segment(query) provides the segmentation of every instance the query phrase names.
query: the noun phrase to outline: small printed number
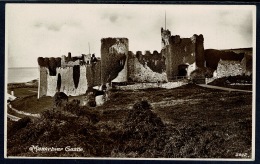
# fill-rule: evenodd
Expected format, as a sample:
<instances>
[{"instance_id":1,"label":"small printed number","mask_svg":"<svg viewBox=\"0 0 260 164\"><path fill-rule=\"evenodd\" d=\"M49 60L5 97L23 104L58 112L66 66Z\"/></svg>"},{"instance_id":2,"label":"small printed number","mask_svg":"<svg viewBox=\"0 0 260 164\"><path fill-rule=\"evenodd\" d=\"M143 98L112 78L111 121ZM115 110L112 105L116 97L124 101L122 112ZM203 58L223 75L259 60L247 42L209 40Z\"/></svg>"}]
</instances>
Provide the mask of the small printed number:
<instances>
[{"instance_id":1,"label":"small printed number","mask_svg":"<svg viewBox=\"0 0 260 164\"><path fill-rule=\"evenodd\" d=\"M247 153L236 153L235 157L236 156L237 157L249 157Z\"/></svg>"}]
</instances>

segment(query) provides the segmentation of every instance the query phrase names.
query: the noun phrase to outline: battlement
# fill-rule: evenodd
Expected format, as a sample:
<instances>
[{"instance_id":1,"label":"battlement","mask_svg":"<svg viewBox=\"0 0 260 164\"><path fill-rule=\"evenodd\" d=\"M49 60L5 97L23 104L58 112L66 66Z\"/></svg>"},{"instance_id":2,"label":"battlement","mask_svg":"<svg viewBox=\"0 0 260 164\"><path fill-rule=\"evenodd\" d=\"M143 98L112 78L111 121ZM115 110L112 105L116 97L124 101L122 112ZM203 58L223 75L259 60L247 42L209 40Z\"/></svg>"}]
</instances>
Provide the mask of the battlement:
<instances>
[{"instance_id":1,"label":"battlement","mask_svg":"<svg viewBox=\"0 0 260 164\"><path fill-rule=\"evenodd\" d=\"M167 30L169 29L166 30L162 28L161 29L162 45L162 49L167 48L165 47L171 44L181 44L183 42L189 42L191 40L192 43L195 44L197 42L203 43L204 42L204 38L202 34L199 35L195 34L190 38L181 38L180 35L171 35L171 31Z\"/></svg>"},{"instance_id":2,"label":"battlement","mask_svg":"<svg viewBox=\"0 0 260 164\"><path fill-rule=\"evenodd\" d=\"M100 58L96 58L94 54L89 54L87 55L83 54L80 56L76 56L72 57L70 52L69 51L68 56L62 55L62 57L58 57L56 58L52 57L48 58L49 57L42 58L44 57L38 57L38 64L40 67L44 67L48 69L49 71L50 76L56 76L57 72L56 69L60 67L64 68L69 67L79 66L84 65L91 65L101 61L101 59Z\"/></svg>"},{"instance_id":3,"label":"battlement","mask_svg":"<svg viewBox=\"0 0 260 164\"><path fill-rule=\"evenodd\" d=\"M141 64L146 67L147 65L152 71L156 72L161 73L165 71L165 59L162 55L162 54L155 50L154 50L152 54L150 51L145 51L144 55L143 53L142 55L142 51L136 51L135 55L132 51L129 51L128 54L128 58L134 58L136 57Z\"/></svg>"},{"instance_id":4,"label":"battlement","mask_svg":"<svg viewBox=\"0 0 260 164\"><path fill-rule=\"evenodd\" d=\"M89 54L85 55L87 54L83 54L80 56L76 56L72 57L70 52L69 51L68 56L62 55L61 60L61 67L68 67L78 65L87 65L92 64L99 61L95 56L95 54Z\"/></svg>"}]
</instances>

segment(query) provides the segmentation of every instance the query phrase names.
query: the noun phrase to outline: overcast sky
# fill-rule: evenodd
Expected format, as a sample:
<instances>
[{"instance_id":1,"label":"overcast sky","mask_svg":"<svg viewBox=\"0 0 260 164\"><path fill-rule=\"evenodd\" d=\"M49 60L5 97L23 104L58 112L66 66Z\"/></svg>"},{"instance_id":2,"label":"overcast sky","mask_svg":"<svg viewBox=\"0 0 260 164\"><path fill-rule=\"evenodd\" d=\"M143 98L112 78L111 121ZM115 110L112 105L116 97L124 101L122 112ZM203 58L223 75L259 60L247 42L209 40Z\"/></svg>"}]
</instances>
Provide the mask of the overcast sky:
<instances>
[{"instance_id":1,"label":"overcast sky","mask_svg":"<svg viewBox=\"0 0 260 164\"><path fill-rule=\"evenodd\" d=\"M157 5L119 5L59 4L8 4L6 8L6 24L8 56L8 67L37 67L37 57L59 57L70 52L75 56L89 53L88 42L90 45L90 52L100 56L101 38L108 37L127 37L129 40L129 50L134 52L139 50L141 51L150 50L151 52L155 50L161 51L161 35L160 30L164 25L165 21L164 17L166 11L167 18L166 25L173 35L179 35L182 37L190 37L194 34L204 34L204 45L205 49L212 48L217 49L253 47L253 36L254 6L217 6Z\"/></svg>"}]
</instances>

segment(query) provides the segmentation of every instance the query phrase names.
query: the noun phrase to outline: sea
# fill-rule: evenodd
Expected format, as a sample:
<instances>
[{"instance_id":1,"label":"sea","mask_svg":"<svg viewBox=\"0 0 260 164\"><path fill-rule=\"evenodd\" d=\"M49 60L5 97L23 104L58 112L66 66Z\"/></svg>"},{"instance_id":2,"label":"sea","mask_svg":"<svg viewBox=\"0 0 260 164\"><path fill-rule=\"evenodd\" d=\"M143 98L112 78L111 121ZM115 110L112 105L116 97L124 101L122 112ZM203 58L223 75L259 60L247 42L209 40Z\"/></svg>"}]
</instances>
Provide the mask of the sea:
<instances>
[{"instance_id":1,"label":"sea","mask_svg":"<svg viewBox=\"0 0 260 164\"><path fill-rule=\"evenodd\" d=\"M39 74L38 67L14 67L12 68L8 68L7 77L7 83L15 83L28 82L39 78Z\"/></svg>"}]
</instances>

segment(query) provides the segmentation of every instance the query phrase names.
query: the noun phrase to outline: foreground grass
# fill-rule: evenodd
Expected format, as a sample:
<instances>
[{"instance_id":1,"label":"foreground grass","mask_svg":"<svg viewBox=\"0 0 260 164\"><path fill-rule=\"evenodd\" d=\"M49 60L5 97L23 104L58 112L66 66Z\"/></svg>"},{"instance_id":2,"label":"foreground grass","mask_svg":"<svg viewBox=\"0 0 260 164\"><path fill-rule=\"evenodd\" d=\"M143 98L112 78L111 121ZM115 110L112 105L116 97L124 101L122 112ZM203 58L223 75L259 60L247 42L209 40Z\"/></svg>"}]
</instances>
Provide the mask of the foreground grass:
<instances>
[{"instance_id":1,"label":"foreground grass","mask_svg":"<svg viewBox=\"0 0 260 164\"><path fill-rule=\"evenodd\" d=\"M59 111L52 113L48 109L49 115L39 119L26 119L22 126L8 124L8 156L69 156L100 157L140 157L191 158L240 158L236 153L244 153L246 158L250 157L251 153L252 115L252 93L228 92L204 88L194 85L187 85L179 88L171 89L150 89L135 91L113 91L109 100L103 106L94 108L73 108L73 110ZM64 147L67 146L82 147L85 152L57 152L33 153L28 150L31 145ZM43 100L38 102L38 107L34 101L26 101L32 103L31 108L41 108L48 103ZM140 104L140 100L145 100L151 104L139 107L133 104ZM144 106L148 106L145 112L138 110L140 108L146 108ZM22 101L16 106L22 105ZM23 105L29 107L28 103Z\"/></svg>"}]
</instances>

